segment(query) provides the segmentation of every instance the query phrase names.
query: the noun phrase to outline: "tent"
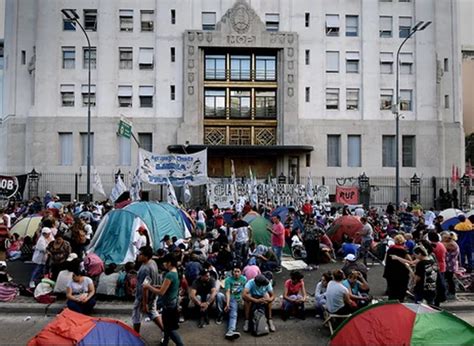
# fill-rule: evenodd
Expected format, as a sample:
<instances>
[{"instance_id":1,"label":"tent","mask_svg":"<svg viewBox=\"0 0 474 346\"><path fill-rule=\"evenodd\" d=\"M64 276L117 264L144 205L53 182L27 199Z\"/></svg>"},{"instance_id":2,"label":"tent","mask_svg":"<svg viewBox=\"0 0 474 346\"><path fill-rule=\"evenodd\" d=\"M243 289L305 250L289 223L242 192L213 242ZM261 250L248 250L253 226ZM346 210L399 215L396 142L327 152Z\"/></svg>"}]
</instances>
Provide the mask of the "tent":
<instances>
[{"instance_id":1,"label":"tent","mask_svg":"<svg viewBox=\"0 0 474 346\"><path fill-rule=\"evenodd\" d=\"M80 314L69 309L65 309L51 322L47 325L35 336L28 342L27 346L72 345L119 345L144 346L145 344L138 333L121 321L107 318L95 318Z\"/></svg>"},{"instance_id":2,"label":"tent","mask_svg":"<svg viewBox=\"0 0 474 346\"><path fill-rule=\"evenodd\" d=\"M344 236L345 235L354 239L357 241L358 234L362 230L363 226L357 217L349 215L345 215L338 218L334 220L327 232L327 234L332 241L338 244L342 244Z\"/></svg>"},{"instance_id":3,"label":"tent","mask_svg":"<svg viewBox=\"0 0 474 346\"><path fill-rule=\"evenodd\" d=\"M12 227L10 231L10 234L18 233L21 237L28 236L33 237L35 233L35 232L38 228L42 218L42 216L36 215L32 215L23 218L17 221Z\"/></svg>"},{"instance_id":4,"label":"tent","mask_svg":"<svg viewBox=\"0 0 474 346\"><path fill-rule=\"evenodd\" d=\"M271 227L272 223L265 218L266 217L258 216L252 220L249 224L252 229L252 240L258 245L262 244L266 246L271 247L271 233L267 229L267 227ZM284 254L292 254L289 248L286 244L283 250Z\"/></svg>"},{"instance_id":5,"label":"tent","mask_svg":"<svg viewBox=\"0 0 474 346\"><path fill-rule=\"evenodd\" d=\"M330 346L341 345L474 345L474 328L461 319L448 312L434 309L424 304L402 303L395 301L390 301L371 305L358 311L342 323L331 337Z\"/></svg>"},{"instance_id":6,"label":"tent","mask_svg":"<svg viewBox=\"0 0 474 346\"><path fill-rule=\"evenodd\" d=\"M98 228L87 251L97 254L106 263L110 263L123 264L129 261L135 261L137 251L136 247L132 244L138 235L136 231L140 226L144 226L148 231L150 238L151 245L155 250L160 247L160 243L165 235L176 236L178 239L190 237L190 234L183 215L179 209L167 203L147 202L135 202L122 209L114 210L105 215Z\"/></svg>"},{"instance_id":7,"label":"tent","mask_svg":"<svg viewBox=\"0 0 474 346\"><path fill-rule=\"evenodd\" d=\"M463 215L463 213L461 210L453 208L449 208L440 212L439 216L442 216L444 220L441 226L444 230L449 230L450 226L454 226L458 223L460 222L458 218L459 215Z\"/></svg>"}]
</instances>

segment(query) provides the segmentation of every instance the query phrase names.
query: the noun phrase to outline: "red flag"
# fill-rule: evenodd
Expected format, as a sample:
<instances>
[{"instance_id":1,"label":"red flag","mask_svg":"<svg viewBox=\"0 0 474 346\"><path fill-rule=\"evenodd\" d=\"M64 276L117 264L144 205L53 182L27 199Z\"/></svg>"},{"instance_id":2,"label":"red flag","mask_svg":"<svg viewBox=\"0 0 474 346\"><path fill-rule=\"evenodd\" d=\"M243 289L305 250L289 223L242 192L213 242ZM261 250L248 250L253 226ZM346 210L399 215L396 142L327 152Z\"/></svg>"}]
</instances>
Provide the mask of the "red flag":
<instances>
[{"instance_id":1,"label":"red flag","mask_svg":"<svg viewBox=\"0 0 474 346\"><path fill-rule=\"evenodd\" d=\"M451 177L451 181L453 184L456 182L455 178L456 180L455 173L455 167L453 163L452 168Z\"/></svg>"}]
</instances>

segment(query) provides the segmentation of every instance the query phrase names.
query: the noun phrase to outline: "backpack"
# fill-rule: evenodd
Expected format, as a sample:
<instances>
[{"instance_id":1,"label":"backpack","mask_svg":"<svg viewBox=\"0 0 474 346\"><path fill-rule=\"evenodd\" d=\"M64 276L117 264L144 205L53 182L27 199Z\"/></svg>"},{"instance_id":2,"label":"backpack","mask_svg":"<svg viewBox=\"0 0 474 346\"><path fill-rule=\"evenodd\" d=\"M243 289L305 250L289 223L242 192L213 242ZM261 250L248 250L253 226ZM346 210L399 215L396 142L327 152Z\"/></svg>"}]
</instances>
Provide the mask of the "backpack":
<instances>
[{"instance_id":1,"label":"backpack","mask_svg":"<svg viewBox=\"0 0 474 346\"><path fill-rule=\"evenodd\" d=\"M9 302L15 299L15 297L19 295L19 290L17 286L13 284L7 283L1 283L0 286L0 301L3 302Z\"/></svg>"},{"instance_id":2,"label":"backpack","mask_svg":"<svg viewBox=\"0 0 474 346\"><path fill-rule=\"evenodd\" d=\"M130 272L126 274L125 281L125 292L127 296L131 297L135 297L136 289L138 281L138 277L137 272L138 271L132 270Z\"/></svg>"},{"instance_id":3,"label":"backpack","mask_svg":"<svg viewBox=\"0 0 474 346\"><path fill-rule=\"evenodd\" d=\"M98 277L103 271L104 273L104 264L100 257L93 253L90 253L85 257L84 262L84 267L88 276L93 277Z\"/></svg>"},{"instance_id":4,"label":"backpack","mask_svg":"<svg viewBox=\"0 0 474 346\"><path fill-rule=\"evenodd\" d=\"M252 334L255 336L260 336L269 334L268 320L267 319L265 315L265 311L260 308L257 308L254 312L252 322L253 326L252 330Z\"/></svg>"}]
</instances>

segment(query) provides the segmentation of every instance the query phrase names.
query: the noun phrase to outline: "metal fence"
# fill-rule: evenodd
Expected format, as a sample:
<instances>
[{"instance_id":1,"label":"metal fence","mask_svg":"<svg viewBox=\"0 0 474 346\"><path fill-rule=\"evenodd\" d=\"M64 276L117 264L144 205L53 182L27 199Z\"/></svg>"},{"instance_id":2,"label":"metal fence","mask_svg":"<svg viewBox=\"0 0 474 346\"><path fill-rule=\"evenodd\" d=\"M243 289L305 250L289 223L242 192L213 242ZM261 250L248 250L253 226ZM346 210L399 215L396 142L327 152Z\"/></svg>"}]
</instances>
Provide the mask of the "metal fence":
<instances>
[{"instance_id":1,"label":"metal fence","mask_svg":"<svg viewBox=\"0 0 474 346\"><path fill-rule=\"evenodd\" d=\"M24 199L31 198L35 194L42 196L48 191L59 195L62 201L69 201L73 199L84 200L86 196L86 173L71 173L39 172L37 188L32 191L31 184L27 182L24 195ZM441 188L446 192L455 189L460 193L460 183L453 184L450 178L430 177L422 177L420 180L419 201L426 208L437 207L436 203ZM385 206L390 202L395 203L395 177L385 176L381 177L370 177L370 206ZM330 177L321 176L312 178L313 185L324 185L328 187L330 195L334 195L338 186L359 186L358 177ZM166 199L166 186L144 184L143 189L145 199L154 200L161 200ZM205 186L191 188L193 199L189 205L205 205L207 202ZM110 194L115 183L117 171L99 174L106 193ZM410 178L400 178L400 199L410 201L411 193ZM132 172L125 172L121 174L126 186L130 186L132 178ZM175 188L177 198L183 200L183 188ZM211 182L229 182L230 178L211 178ZM92 190L94 200L102 200L106 198ZM306 185L308 177L299 177L299 184ZM16 175L25 174L25 172L4 172L3 175Z\"/></svg>"}]
</instances>

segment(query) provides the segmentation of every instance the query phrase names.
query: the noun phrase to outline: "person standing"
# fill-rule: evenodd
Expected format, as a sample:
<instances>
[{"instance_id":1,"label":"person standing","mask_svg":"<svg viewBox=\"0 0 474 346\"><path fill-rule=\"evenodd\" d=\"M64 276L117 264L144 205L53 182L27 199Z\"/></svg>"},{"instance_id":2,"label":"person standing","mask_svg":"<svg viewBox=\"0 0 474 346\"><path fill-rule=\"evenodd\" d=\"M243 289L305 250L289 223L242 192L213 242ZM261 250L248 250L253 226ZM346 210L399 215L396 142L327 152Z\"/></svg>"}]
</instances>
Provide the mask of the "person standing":
<instances>
[{"instance_id":1,"label":"person standing","mask_svg":"<svg viewBox=\"0 0 474 346\"><path fill-rule=\"evenodd\" d=\"M266 229L272 234L271 240L272 248L277 258L278 266L275 273L279 273L282 271L281 266L281 260L282 252L285 242L285 230L283 224L281 223L281 219L279 215L276 215L272 217L273 226Z\"/></svg>"},{"instance_id":2,"label":"person standing","mask_svg":"<svg viewBox=\"0 0 474 346\"><path fill-rule=\"evenodd\" d=\"M153 286L147 283L143 283L143 288L161 297L160 304L162 307L162 320L164 335L161 345L167 346L170 339L178 346L184 345L177 331L179 327L178 295L179 293L180 282L177 270L177 262L173 254L166 254L162 260L163 265L167 272L164 277L163 282L161 286Z\"/></svg>"},{"instance_id":3,"label":"person standing","mask_svg":"<svg viewBox=\"0 0 474 346\"><path fill-rule=\"evenodd\" d=\"M30 282L29 284L30 288L34 288L36 286L36 282L39 281L44 273L47 257L47 248L49 243L54 240L51 229L44 226L41 230L41 235L36 243L34 252L32 258L32 260L36 265L31 276Z\"/></svg>"},{"instance_id":4,"label":"person standing","mask_svg":"<svg viewBox=\"0 0 474 346\"><path fill-rule=\"evenodd\" d=\"M368 221L366 217L361 217L360 221L363 225L363 227L361 231L361 247L363 258L364 264L367 265L367 261L368 253L370 252L372 243L373 241L373 229L371 225Z\"/></svg>"},{"instance_id":5,"label":"person standing","mask_svg":"<svg viewBox=\"0 0 474 346\"><path fill-rule=\"evenodd\" d=\"M252 233L250 225L246 221L242 220L240 212L233 215L232 235L235 257L240 267L244 267L247 263L249 248L249 242L252 237Z\"/></svg>"},{"instance_id":6,"label":"person standing","mask_svg":"<svg viewBox=\"0 0 474 346\"><path fill-rule=\"evenodd\" d=\"M452 232L448 232L444 231L446 232L441 233L442 237L442 241L447 251L446 256L446 268L445 277L447 285L447 289L448 293L447 298L450 299L455 299L456 288L455 287L454 276L455 272L459 270L458 260L460 253L459 247L457 243L457 237L456 233Z\"/></svg>"},{"instance_id":7,"label":"person standing","mask_svg":"<svg viewBox=\"0 0 474 346\"><path fill-rule=\"evenodd\" d=\"M162 322L156 307L156 296L153 292L149 292L144 286L147 282L152 285L159 285L159 277L158 268L156 262L152 260L153 254L153 249L149 246L142 246L139 251L137 260L141 264L137 276L137 283L135 296L135 300L133 306L132 321L134 330L138 333L140 332L142 313L146 314L159 328L163 330Z\"/></svg>"},{"instance_id":8,"label":"person standing","mask_svg":"<svg viewBox=\"0 0 474 346\"><path fill-rule=\"evenodd\" d=\"M395 244L388 249L386 255L386 262L383 275L387 282L387 291L389 300L393 300L396 299L402 302L404 301L410 276L410 272L409 265L401 262L392 257L393 255L407 260L411 260L405 247L405 239L402 235L398 235L394 237Z\"/></svg>"}]
</instances>

